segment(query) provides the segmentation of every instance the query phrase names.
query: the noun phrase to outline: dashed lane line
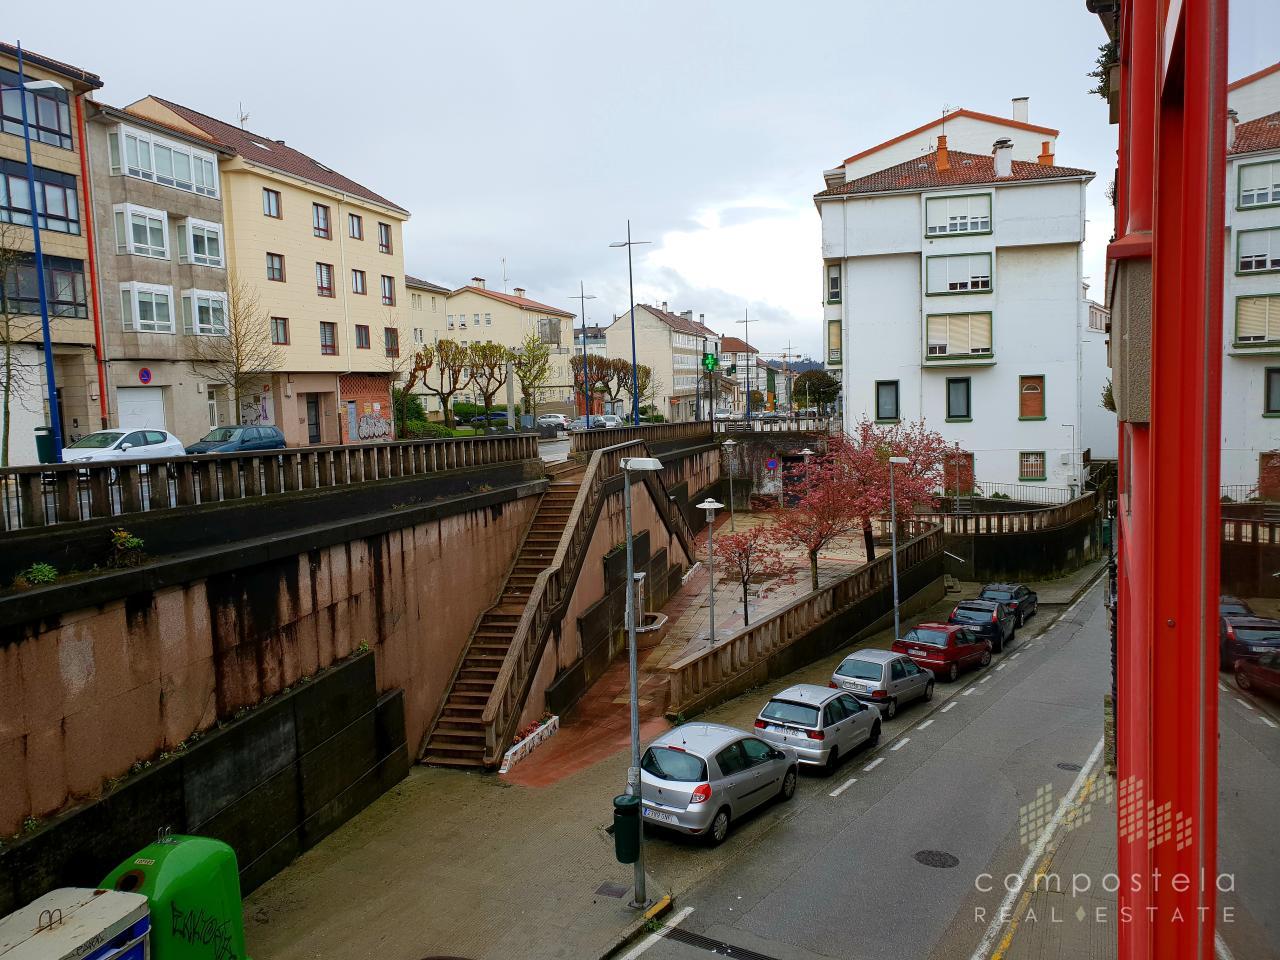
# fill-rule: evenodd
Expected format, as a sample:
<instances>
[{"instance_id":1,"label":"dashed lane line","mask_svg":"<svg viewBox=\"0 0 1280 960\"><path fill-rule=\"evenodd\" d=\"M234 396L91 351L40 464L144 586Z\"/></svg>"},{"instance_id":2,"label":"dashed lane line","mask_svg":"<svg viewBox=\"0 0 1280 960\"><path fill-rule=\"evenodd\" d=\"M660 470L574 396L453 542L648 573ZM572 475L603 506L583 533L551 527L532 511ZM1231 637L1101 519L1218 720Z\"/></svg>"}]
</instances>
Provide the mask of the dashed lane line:
<instances>
[{"instance_id":1,"label":"dashed lane line","mask_svg":"<svg viewBox=\"0 0 1280 960\"><path fill-rule=\"evenodd\" d=\"M923 730L929 726L934 723L936 718L932 718L920 724L916 729L919 730Z\"/></svg>"},{"instance_id":2,"label":"dashed lane line","mask_svg":"<svg viewBox=\"0 0 1280 960\"><path fill-rule=\"evenodd\" d=\"M1001 663L997 665L995 669L997 672L1004 669L1007 664L1005 663Z\"/></svg>"},{"instance_id":3,"label":"dashed lane line","mask_svg":"<svg viewBox=\"0 0 1280 960\"><path fill-rule=\"evenodd\" d=\"M1277 729L1277 725L1274 721L1269 718L1265 716L1259 716L1260 720L1269 727L1273 729Z\"/></svg>"},{"instance_id":4,"label":"dashed lane line","mask_svg":"<svg viewBox=\"0 0 1280 960\"><path fill-rule=\"evenodd\" d=\"M940 712L945 713L949 711L954 708L958 704L953 701L943 707Z\"/></svg>"},{"instance_id":5,"label":"dashed lane line","mask_svg":"<svg viewBox=\"0 0 1280 960\"><path fill-rule=\"evenodd\" d=\"M975 688L970 687L964 691L960 696L969 696L975 692Z\"/></svg>"},{"instance_id":6,"label":"dashed lane line","mask_svg":"<svg viewBox=\"0 0 1280 960\"><path fill-rule=\"evenodd\" d=\"M989 674L981 678L978 682L981 683L986 683L991 679L991 675Z\"/></svg>"},{"instance_id":7,"label":"dashed lane line","mask_svg":"<svg viewBox=\"0 0 1280 960\"><path fill-rule=\"evenodd\" d=\"M884 757L880 757L867 764L863 769L864 772L868 772L872 770L883 762L885 758Z\"/></svg>"},{"instance_id":8,"label":"dashed lane line","mask_svg":"<svg viewBox=\"0 0 1280 960\"><path fill-rule=\"evenodd\" d=\"M850 778L844 783L829 793L829 797L837 797L839 796L857 782L857 778Z\"/></svg>"},{"instance_id":9,"label":"dashed lane line","mask_svg":"<svg viewBox=\"0 0 1280 960\"><path fill-rule=\"evenodd\" d=\"M1235 701L1239 704L1246 709L1250 710L1254 709L1252 705L1246 701L1239 697L1234 697Z\"/></svg>"},{"instance_id":10,"label":"dashed lane line","mask_svg":"<svg viewBox=\"0 0 1280 960\"><path fill-rule=\"evenodd\" d=\"M890 749L892 753L892 751L896 751L900 749L910 742L910 738L902 738L896 742Z\"/></svg>"}]
</instances>

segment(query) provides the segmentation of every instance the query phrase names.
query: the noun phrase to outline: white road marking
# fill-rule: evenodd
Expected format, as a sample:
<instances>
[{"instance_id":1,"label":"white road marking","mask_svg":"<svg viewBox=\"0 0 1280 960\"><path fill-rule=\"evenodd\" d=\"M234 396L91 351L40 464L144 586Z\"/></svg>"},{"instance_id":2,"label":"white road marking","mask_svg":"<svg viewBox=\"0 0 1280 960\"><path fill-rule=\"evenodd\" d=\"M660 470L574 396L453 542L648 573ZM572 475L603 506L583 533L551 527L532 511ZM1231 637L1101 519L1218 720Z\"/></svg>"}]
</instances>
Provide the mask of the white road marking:
<instances>
[{"instance_id":1,"label":"white road marking","mask_svg":"<svg viewBox=\"0 0 1280 960\"><path fill-rule=\"evenodd\" d=\"M999 908L995 911L991 921L982 939L971 955L971 960L986 960L998 936L1006 929L1007 921L1019 896L1030 879L1030 874L1040 861L1047 846L1098 760L1103 749L1103 741L1099 740L1070 788L1063 796L1054 814L1036 840L1017 874L1021 881L1008 890Z\"/></svg>"},{"instance_id":2,"label":"white road marking","mask_svg":"<svg viewBox=\"0 0 1280 960\"><path fill-rule=\"evenodd\" d=\"M661 930L649 935L630 951L620 957L619 960L635 960L661 939L665 931ZM686 907L676 913L665 926L674 927L684 920L693 911L694 907Z\"/></svg>"},{"instance_id":3,"label":"white road marking","mask_svg":"<svg viewBox=\"0 0 1280 960\"><path fill-rule=\"evenodd\" d=\"M944 713L949 711L957 705L954 700L943 707L940 712Z\"/></svg>"},{"instance_id":4,"label":"white road marking","mask_svg":"<svg viewBox=\"0 0 1280 960\"><path fill-rule=\"evenodd\" d=\"M979 683L984 683L988 682L991 678L990 673L979 680Z\"/></svg>"},{"instance_id":5,"label":"white road marking","mask_svg":"<svg viewBox=\"0 0 1280 960\"><path fill-rule=\"evenodd\" d=\"M857 782L857 778L851 778L842 785L829 793L829 797L838 797L855 783Z\"/></svg>"},{"instance_id":6,"label":"white road marking","mask_svg":"<svg viewBox=\"0 0 1280 960\"><path fill-rule=\"evenodd\" d=\"M1225 692L1229 692L1229 688L1223 683L1219 681L1219 687L1221 691Z\"/></svg>"},{"instance_id":7,"label":"white road marking","mask_svg":"<svg viewBox=\"0 0 1280 960\"><path fill-rule=\"evenodd\" d=\"M1013 654L1009 657L1009 661L1011 662L1017 659L1021 655L1021 651Z\"/></svg>"},{"instance_id":8,"label":"white road marking","mask_svg":"<svg viewBox=\"0 0 1280 960\"><path fill-rule=\"evenodd\" d=\"M1231 950L1229 949L1219 933L1215 930L1214 941L1215 954L1219 960L1234 960L1234 956Z\"/></svg>"},{"instance_id":9,"label":"white road marking","mask_svg":"<svg viewBox=\"0 0 1280 960\"><path fill-rule=\"evenodd\" d=\"M890 749L892 751L897 751L910 742L910 738L903 738L895 743Z\"/></svg>"},{"instance_id":10,"label":"white road marking","mask_svg":"<svg viewBox=\"0 0 1280 960\"><path fill-rule=\"evenodd\" d=\"M922 730L926 728L935 722L935 718L932 718L920 724L917 728L917 730Z\"/></svg>"},{"instance_id":11,"label":"white road marking","mask_svg":"<svg viewBox=\"0 0 1280 960\"><path fill-rule=\"evenodd\" d=\"M961 696L969 696L975 692L975 688L971 687L962 692Z\"/></svg>"},{"instance_id":12,"label":"white road marking","mask_svg":"<svg viewBox=\"0 0 1280 960\"><path fill-rule=\"evenodd\" d=\"M1004 669L1007 664L1005 663L1001 663L994 668L997 672Z\"/></svg>"},{"instance_id":13,"label":"white road marking","mask_svg":"<svg viewBox=\"0 0 1280 960\"><path fill-rule=\"evenodd\" d=\"M885 757L879 757L867 765L863 768L864 772L868 772L872 770L884 761Z\"/></svg>"},{"instance_id":14,"label":"white road marking","mask_svg":"<svg viewBox=\"0 0 1280 960\"><path fill-rule=\"evenodd\" d=\"M1270 728L1275 729L1277 728L1277 724L1269 718L1265 716L1259 716L1259 719Z\"/></svg>"},{"instance_id":15,"label":"white road marking","mask_svg":"<svg viewBox=\"0 0 1280 960\"><path fill-rule=\"evenodd\" d=\"M1234 697L1235 701L1245 708L1249 710L1253 710L1253 706L1249 703L1239 697Z\"/></svg>"}]
</instances>

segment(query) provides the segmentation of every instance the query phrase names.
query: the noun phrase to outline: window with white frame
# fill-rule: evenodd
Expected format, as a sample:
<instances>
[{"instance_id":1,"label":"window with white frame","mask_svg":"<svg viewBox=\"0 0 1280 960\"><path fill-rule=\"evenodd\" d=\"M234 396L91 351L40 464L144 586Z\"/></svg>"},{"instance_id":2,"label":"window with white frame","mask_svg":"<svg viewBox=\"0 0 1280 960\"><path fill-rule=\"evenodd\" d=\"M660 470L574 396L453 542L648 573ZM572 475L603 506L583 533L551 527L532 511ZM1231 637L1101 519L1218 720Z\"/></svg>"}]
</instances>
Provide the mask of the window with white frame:
<instances>
[{"instance_id":1,"label":"window with white frame","mask_svg":"<svg viewBox=\"0 0 1280 960\"><path fill-rule=\"evenodd\" d=\"M827 264L826 273L827 278L826 299L829 304L836 304L841 303L842 299L841 270L841 264Z\"/></svg>"},{"instance_id":2,"label":"window with white frame","mask_svg":"<svg viewBox=\"0 0 1280 960\"><path fill-rule=\"evenodd\" d=\"M142 130L121 125L108 133L110 172L115 175L122 174L210 197L218 197L218 173L216 156L184 144L161 137Z\"/></svg>"},{"instance_id":3,"label":"window with white frame","mask_svg":"<svg viewBox=\"0 0 1280 960\"><path fill-rule=\"evenodd\" d=\"M991 290L991 253L949 256L935 256L926 258L926 294L931 295L972 292L987 292Z\"/></svg>"},{"instance_id":4,"label":"window with white frame","mask_svg":"<svg viewBox=\"0 0 1280 960\"><path fill-rule=\"evenodd\" d=\"M989 232L991 228L991 194L981 194L955 197L926 197L926 234L931 236Z\"/></svg>"},{"instance_id":5,"label":"window with white frame","mask_svg":"<svg viewBox=\"0 0 1280 960\"><path fill-rule=\"evenodd\" d=\"M228 334L227 317L227 298L225 293L192 289L182 292L183 332L189 335L208 336L224 336Z\"/></svg>"},{"instance_id":6,"label":"window with white frame","mask_svg":"<svg viewBox=\"0 0 1280 960\"><path fill-rule=\"evenodd\" d=\"M1243 208L1280 203L1280 161L1242 165L1239 169L1239 192L1238 207Z\"/></svg>"},{"instance_id":7,"label":"window with white frame","mask_svg":"<svg viewBox=\"0 0 1280 960\"><path fill-rule=\"evenodd\" d=\"M123 329L141 332L168 334L175 334L172 287L140 283L127 283L120 286Z\"/></svg>"},{"instance_id":8,"label":"window with white frame","mask_svg":"<svg viewBox=\"0 0 1280 960\"><path fill-rule=\"evenodd\" d=\"M1263 295L1259 296L1238 297L1236 303L1236 328L1235 341L1239 344L1280 344L1280 295Z\"/></svg>"},{"instance_id":9,"label":"window with white frame","mask_svg":"<svg viewBox=\"0 0 1280 960\"><path fill-rule=\"evenodd\" d=\"M455 319L454 315L447 315L447 329L452 330L455 328Z\"/></svg>"},{"instance_id":10,"label":"window with white frame","mask_svg":"<svg viewBox=\"0 0 1280 960\"><path fill-rule=\"evenodd\" d=\"M118 204L114 208L117 253L168 259L168 219L165 211L126 204Z\"/></svg>"},{"instance_id":11,"label":"window with white frame","mask_svg":"<svg viewBox=\"0 0 1280 960\"><path fill-rule=\"evenodd\" d=\"M178 238L179 262L216 267L223 267L222 228L220 224L186 217L179 225Z\"/></svg>"},{"instance_id":12,"label":"window with white frame","mask_svg":"<svg viewBox=\"0 0 1280 960\"><path fill-rule=\"evenodd\" d=\"M1241 273L1262 272L1280 270L1280 228L1243 231L1238 234L1238 258L1237 271Z\"/></svg>"},{"instance_id":13,"label":"window with white frame","mask_svg":"<svg viewBox=\"0 0 1280 960\"><path fill-rule=\"evenodd\" d=\"M941 358L971 355L978 356L990 356L992 352L992 315L988 313L961 313L953 314L930 315L927 319L927 355L931 358Z\"/></svg>"}]
</instances>

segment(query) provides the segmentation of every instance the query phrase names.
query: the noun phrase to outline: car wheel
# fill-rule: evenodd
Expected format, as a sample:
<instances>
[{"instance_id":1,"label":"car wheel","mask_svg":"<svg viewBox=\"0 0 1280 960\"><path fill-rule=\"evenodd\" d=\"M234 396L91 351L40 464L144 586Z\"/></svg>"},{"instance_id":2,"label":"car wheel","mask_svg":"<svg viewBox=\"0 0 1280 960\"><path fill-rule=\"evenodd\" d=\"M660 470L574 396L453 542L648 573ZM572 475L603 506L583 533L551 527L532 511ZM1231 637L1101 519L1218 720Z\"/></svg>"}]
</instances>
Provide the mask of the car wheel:
<instances>
[{"instance_id":1,"label":"car wheel","mask_svg":"<svg viewBox=\"0 0 1280 960\"><path fill-rule=\"evenodd\" d=\"M1024 621L1025 622L1023 613L1020 609L1016 616L1015 621L1015 629L1020 628L1024 625Z\"/></svg>"},{"instance_id":2,"label":"car wheel","mask_svg":"<svg viewBox=\"0 0 1280 960\"><path fill-rule=\"evenodd\" d=\"M1004 641L1003 637L998 637L993 643L993 648L994 652L1002 652L1004 648Z\"/></svg>"},{"instance_id":3,"label":"car wheel","mask_svg":"<svg viewBox=\"0 0 1280 960\"><path fill-rule=\"evenodd\" d=\"M1235 681L1238 687L1243 691L1249 691L1251 688L1251 682L1248 676L1244 671L1236 670L1235 675Z\"/></svg>"},{"instance_id":4,"label":"car wheel","mask_svg":"<svg viewBox=\"0 0 1280 960\"><path fill-rule=\"evenodd\" d=\"M824 773L829 776L835 772L839 764L839 746L832 748L824 767Z\"/></svg>"},{"instance_id":5,"label":"car wheel","mask_svg":"<svg viewBox=\"0 0 1280 960\"><path fill-rule=\"evenodd\" d=\"M891 698L886 702L884 715L886 719L892 719L896 716L897 708L897 703L896 698Z\"/></svg>"},{"instance_id":6,"label":"car wheel","mask_svg":"<svg viewBox=\"0 0 1280 960\"><path fill-rule=\"evenodd\" d=\"M880 739L881 733L881 725L879 721L876 721L873 726L869 736L867 742L870 747L873 747L877 745Z\"/></svg>"},{"instance_id":7,"label":"car wheel","mask_svg":"<svg viewBox=\"0 0 1280 960\"><path fill-rule=\"evenodd\" d=\"M952 662L949 667L948 674L948 678L949 682L955 682L958 676L959 671L958 664L954 662Z\"/></svg>"},{"instance_id":8,"label":"car wheel","mask_svg":"<svg viewBox=\"0 0 1280 960\"><path fill-rule=\"evenodd\" d=\"M795 766L791 766L787 770L784 776L780 793L780 797L782 801L789 801L794 795L796 790L797 780L797 770Z\"/></svg>"},{"instance_id":9,"label":"car wheel","mask_svg":"<svg viewBox=\"0 0 1280 960\"><path fill-rule=\"evenodd\" d=\"M932 700L934 695L934 683L931 681L926 684L924 695L925 702L928 702Z\"/></svg>"},{"instance_id":10,"label":"car wheel","mask_svg":"<svg viewBox=\"0 0 1280 960\"><path fill-rule=\"evenodd\" d=\"M729 809L725 806L717 812L708 831L707 839L710 845L717 846L725 840L729 833L731 822Z\"/></svg>"},{"instance_id":11,"label":"car wheel","mask_svg":"<svg viewBox=\"0 0 1280 960\"><path fill-rule=\"evenodd\" d=\"M983 667L987 666L991 663L992 655L990 650L984 651L979 664Z\"/></svg>"}]
</instances>

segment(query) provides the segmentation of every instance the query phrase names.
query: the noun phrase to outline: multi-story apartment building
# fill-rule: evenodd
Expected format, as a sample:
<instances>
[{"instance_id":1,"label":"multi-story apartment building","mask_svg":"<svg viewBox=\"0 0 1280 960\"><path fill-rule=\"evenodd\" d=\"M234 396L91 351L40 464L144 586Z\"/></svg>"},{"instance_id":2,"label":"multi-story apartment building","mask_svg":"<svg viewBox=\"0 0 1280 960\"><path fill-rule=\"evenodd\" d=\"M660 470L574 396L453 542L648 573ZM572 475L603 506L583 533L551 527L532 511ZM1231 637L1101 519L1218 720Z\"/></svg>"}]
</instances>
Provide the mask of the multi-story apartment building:
<instances>
[{"instance_id":1,"label":"multi-story apartment building","mask_svg":"<svg viewBox=\"0 0 1280 960\"><path fill-rule=\"evenodd\" d=\"M759 383L761 376L756 367L756 360L759 350L737 336L723 336L720 343L719 368L722 374L730 377L736 382L735 395L741 397L745 405L749 389L761 390ZM753 412L760 412L753 408ZM744 411L735 409L739 413Z\"/></svg>"},{"instance_id":2,"label":"multi-story apartment building","mask_svg":"<svg viewBox=\"0 0 1280 960\"><path fill-rule=\"evenodd\" d=\"M1262 486L1261 494L1280 499L1280 486L1275 480L1280 464L1263 474L1263 464L1280 461L1280 68L1278 64L1228 85L1228 104L1233 112L1229 123L1226 198L1225 284L1223 337L1221 482L1227 485ZM1238 500L1244 491L1233 491Z\"/></svg>"},{"instance_id":3,"label":"multi-story apartment building","mask_svg":"<svg viewBox=\"0 0 1280 960\"><path fill-rule=\"evenodd\" d=\"M410 351L400 345L406 321L402 228L410 213L391 201L284 143L221 121L159 97L150 96L125 108L128 112L220 146L216 184L222 200L229 298L254 305L245 320L268 325L274 366L263 371L261 391L245 402L239 420L276 424L291 444L324 444L379 439L392 433L390 385L401 376ZM135 148L121 142L122 162L159 178L169 160L138 141ZM237 322L233 307L227 323Z\"/></svg>"},{"instance_id":4,"label":"multi-story apartment building","mask_svg":"<svg viewBox=\"0 0 1280 960\"><path fill-rule=\"evenodd\" d=\"M93 209L89 199L88 169L84 145L86 93L103 86L97 74L24 50L27 107L48 310L55 388L64 444L105 425L104 373L97 344L100 327L92 264ZM37 462L35 429L50 426L32 217L33 210L27 178L16 47L0 43L0 242L9 270L0 280L0 346L11 372L8 410L0 408L0 419L8 419L8 463L25 464Z\"/></svg>"},{"instance_id":5,"label":"multi-story apartment building","mask_svg":"<svg viewBox=\"0 0 1280 960\"><path fill-rule=\"evenodd\" d=\"M551 367L546 381L541 387L538 399L538 411L544 413L571 413L574 408L574 384L570 362L573 346L573 313L527 298L525 288L516 287L511 294L488 289L484 278L473 277L471 283L451 292L446 302L443 324L433 330L436 339L448 338L460 343L491 342L518 349L529 334L536 334L550 350Z\"/></svg>"},{"instance_id":6,"label":"multi-story apartment building","mask_svg":"<svg viewBox=\"0 0 1280 960\"><path fill-rule=\"evenodd\" d=\"M599 325L588 325L585 330L580 326L574 327L574 345L576 353L581 354L583 350L584 339L586 346L586 352L592 355L607 356L607 340L605 332L606 328Z\"/></svg>"},{"instance_id":7,"label":"multi-story apartment building","mask_svg":"<svg viewBox=\"0 0 1280 960\"><path fill-rule=\"evenodd\" d=\"M659 306L636 303L635 308L635 349L637 362L652 368L651 402L669 421L695 420L695 405L700 404L700 416L706 417L710 408L706 385L708 381L702 366L703 353L721 354L721 337L702 322L704 314L695 322L692 310L677 314L669 312L667 302ZM632 355L631 311L621 313L606 330L607 356L630 359Z\"/></svg>"},{"instance_id":8,"label":"multi-story apartment building","mask_svg":"<svg viewBox=\"0 0 1280 960\"><path fill-rule=\"evenodd\" d=\"M842 378L845 428L864 417L886 423L922 419L972 458L976 480L996 482L1041 482L1064 486L1080 481L1082 270L1086 186L1095 174L1055 163L1056 130L1028 123L1025 100L1016 100L1012 119L960 110L851 157L825 174L826 188L814 197L821 218L828 363Z\"/></svg>"},{"instance_id":9,"label":"multi-story apartment building","mask_svg":"<svg viewBox=\"0 0 1280 960\"><path fill-rule=\"evenodd\" d=\"M429 281L405 274L405 285L409 298L408 309L407 334L411 343L411 350L414 354L425 344L431 341L435 332L440 328L445 310L446 301L451 292L449 288Z\"/></svg>"},{"instance_id":10,"label":"multi-story apartment building","mask_svg":"<svg viewBox=\"0 0 1280 960\"><path fill-rule=\"evenodd\" d=\"M88 106L87 137L96 228L95 241L107 368L108 417L113 426L166 428L190 444L214 426L238 422L220 372L203 363L202 338L226 338L228 330L227 258L218 165L231 152L203 135L199 136L92 101ZM150 155L151 163L143 167L140 152Z\"/></svg>"}]
</instances>

